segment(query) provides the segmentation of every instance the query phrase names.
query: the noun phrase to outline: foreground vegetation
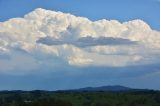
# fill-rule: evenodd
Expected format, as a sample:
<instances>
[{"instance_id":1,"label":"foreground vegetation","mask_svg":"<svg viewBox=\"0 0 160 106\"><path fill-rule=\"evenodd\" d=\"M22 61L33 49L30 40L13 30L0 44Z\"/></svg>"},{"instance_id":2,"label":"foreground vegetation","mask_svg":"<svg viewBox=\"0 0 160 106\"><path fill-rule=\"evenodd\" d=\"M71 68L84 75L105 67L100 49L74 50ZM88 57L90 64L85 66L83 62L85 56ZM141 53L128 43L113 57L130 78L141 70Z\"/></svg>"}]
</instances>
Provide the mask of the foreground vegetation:
<instances>
[{"instance_id":1,"label":"foreground vegetation","mask_svg":"<svg viewBox=\"0 0 160 106\"><path fill-rule=\"evenodd\" d=\"M57 92L39 91L32 91L28 92L20 91L1 91L0 94L0 106L160 106L160 92L156 91L135 91L117 92L77 92L61 91Z\"/></svg>"}]
</instances>

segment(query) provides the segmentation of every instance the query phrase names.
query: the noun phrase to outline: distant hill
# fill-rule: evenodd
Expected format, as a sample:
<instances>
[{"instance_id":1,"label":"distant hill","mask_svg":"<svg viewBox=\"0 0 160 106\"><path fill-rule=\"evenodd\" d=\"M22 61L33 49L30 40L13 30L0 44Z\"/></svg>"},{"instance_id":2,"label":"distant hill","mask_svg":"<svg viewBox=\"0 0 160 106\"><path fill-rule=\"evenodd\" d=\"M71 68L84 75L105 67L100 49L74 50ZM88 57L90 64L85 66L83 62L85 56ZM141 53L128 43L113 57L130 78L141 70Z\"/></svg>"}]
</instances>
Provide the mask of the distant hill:
<instances>
[{"instance_id":1,"label":"distant hill","mask_svg":"<svg viewBox=\"0 0 160 106\"><path fill-rule=\"evenodd\" d=\"M94 87L88 87L77 89L67 90L70 91L94 91L92 92L97 91L136 91L145 90L143 89L135 89L123 86L119 85L116 85L112 86L108 86Z\"/></svg>"},{"instance_id":2,"label":"distant hill","mask_svg":"<svg viewBox=\"0 0 160 106\"><path fill-rule=\"evenodd\" d=\"M6 90L0 91L0 94L5 94L13 92L14 93L25 93L29 92L27 93L31 92L29 93L36 92L44 93L63 92L84 92L82 91L87 92L85 91L90 92L100 92L98 91L109 92L107 91L112 92L123 92L127 91L131 92L129 91L134 92L141 91L141 92L145 91L144 92L154 91L158 91L160 90L146 89L139 89L127 87L119 85L113 85L111 86L107 86L93 87L87 87L75 89L58 90L53 91L41 90L33 90L29 91L17 90L12 90L10 91Z\"/></svg>"}]
</instances>

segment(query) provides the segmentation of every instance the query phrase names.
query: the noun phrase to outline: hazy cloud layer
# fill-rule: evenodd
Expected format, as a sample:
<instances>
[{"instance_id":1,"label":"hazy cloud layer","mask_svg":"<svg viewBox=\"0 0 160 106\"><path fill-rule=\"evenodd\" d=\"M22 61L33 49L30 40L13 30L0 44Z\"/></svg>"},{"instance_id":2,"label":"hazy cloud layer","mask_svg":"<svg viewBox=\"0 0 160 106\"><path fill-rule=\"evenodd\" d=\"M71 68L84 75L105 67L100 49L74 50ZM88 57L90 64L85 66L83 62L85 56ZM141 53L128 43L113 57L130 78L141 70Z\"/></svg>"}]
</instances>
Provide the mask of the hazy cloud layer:
<instances>
[{"instance_id":1,"label":"hazy cloud layer","mask_svg":"<svg viewBox=\"0 0 160 106\"><path fill-rule=\"evenodd\" d=\"M155 64L159 63L160 53L160 32L151 29L148 24L141 20L135 20L127 22L121 23L116 20L106 20L92 21L86 18L82 17L77 17L73 15L60 12L51 11L42 9L36 9L36 10L24 16L24 18L14 18L9 20L5 22L0 22L0 68L1 72L15 72L12 70L17 70L16 73L21 73L19 70L23 70L26 72L40 69L41 67L45 67L49 68L65 66L64 67L70 66L81 67L103 66L108 67L123 67L136 65L140 65Z\"/></svg>"}]
</instances>

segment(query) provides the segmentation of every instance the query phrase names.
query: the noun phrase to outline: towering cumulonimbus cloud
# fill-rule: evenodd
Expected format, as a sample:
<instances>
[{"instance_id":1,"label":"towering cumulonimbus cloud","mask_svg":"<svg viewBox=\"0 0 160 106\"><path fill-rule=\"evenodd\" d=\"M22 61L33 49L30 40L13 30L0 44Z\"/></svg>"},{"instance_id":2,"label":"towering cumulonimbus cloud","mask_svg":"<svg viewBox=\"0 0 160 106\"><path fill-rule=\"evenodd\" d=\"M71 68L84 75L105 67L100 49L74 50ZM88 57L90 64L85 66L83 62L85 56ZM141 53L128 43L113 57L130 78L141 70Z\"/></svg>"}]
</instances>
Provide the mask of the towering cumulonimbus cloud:
<instances>
[{"instance_id":1,"label":"towering cumulonimbus cloud","mask_svg":"<svg viewBox=\"0 0 160 106\"><path fill-rule=\"evenodd\" d=\"M0 22L0 70L4 72L10 72L14 70L24 70L29 71L35 70L39 68L44 65L47 66L54 66L63 64L71 66L86 67L98 66L113 67L122 67L136 65L152 64L160 62L158 58L160 57L160 32L158 31L152 30L148 24L141 20L135 20L127 22L121 23L116 20L106 20L92 21L86 18L82 17L77 17L73 15L60 12L57 12L38 8L32 12L24 16L24 18L14 18L4 22Z\"/></svg>"}]
</instances>

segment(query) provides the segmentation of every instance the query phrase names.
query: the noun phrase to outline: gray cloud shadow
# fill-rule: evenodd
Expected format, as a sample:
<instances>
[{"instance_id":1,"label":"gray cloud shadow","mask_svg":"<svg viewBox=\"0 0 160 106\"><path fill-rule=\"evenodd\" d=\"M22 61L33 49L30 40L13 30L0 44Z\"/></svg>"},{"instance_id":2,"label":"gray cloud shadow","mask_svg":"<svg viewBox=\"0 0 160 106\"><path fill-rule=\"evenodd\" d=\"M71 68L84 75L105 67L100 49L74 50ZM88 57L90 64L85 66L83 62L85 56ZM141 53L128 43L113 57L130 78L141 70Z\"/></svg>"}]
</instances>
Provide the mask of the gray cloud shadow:
<instances>
[{"instance_id":1,"label":"gray cloud shadow","mask_svg":"<svg viewBox=\"0 0 160 106\"><path fill-rule=\"evenodd\" d=\"M71 40L57 39L49 37L41 38L38 40L37 39L37 43L40 43L48 45L58 45L69 44L74 45L78 47L84 47L97 46L112 45L130 45L137 44L137 42L129 40L129 39L118 38L108 37L101 37L97 38L89 36L85 37L82 37L76 40Z\"/></svg>"}]
</instances>

